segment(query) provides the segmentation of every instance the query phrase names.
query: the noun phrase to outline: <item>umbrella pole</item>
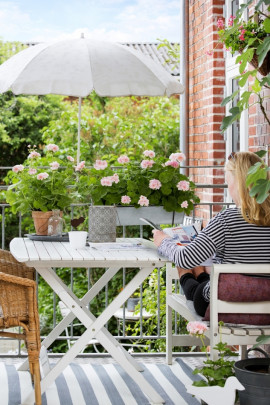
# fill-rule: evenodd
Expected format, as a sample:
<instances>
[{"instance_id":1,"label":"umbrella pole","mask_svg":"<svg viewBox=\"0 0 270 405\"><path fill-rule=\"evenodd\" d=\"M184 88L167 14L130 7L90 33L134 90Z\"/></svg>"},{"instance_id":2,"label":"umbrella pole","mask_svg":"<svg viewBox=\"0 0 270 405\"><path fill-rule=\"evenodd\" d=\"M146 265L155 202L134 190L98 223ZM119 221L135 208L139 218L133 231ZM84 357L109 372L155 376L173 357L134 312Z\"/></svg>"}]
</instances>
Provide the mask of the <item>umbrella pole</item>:
<instances>
[{"instance_id":1,"label":"umbrella pole","mask_svg":"<svg viewBox=\"0 0 270 405\"><path fill-rule=\"evenodd\" d=\"M79 97L79 103L78 120L78 128L77 145L77 164L79 164L80 160L80 140L81 124L81 103L82 99L83 98Z\"/></svg>"}]
</instances>

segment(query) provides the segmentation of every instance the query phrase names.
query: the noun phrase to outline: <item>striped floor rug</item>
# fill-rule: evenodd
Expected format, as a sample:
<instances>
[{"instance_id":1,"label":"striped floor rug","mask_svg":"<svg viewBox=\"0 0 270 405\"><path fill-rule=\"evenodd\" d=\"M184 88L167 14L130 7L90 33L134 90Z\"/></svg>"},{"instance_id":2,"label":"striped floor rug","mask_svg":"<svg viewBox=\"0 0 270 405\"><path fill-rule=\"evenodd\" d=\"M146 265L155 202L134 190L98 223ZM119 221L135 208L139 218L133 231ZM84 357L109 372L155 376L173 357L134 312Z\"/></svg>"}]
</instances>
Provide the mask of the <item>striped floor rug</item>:
<instances>
[{"instance_id":1,"label":"striped floor rug","mask_svg":"<svg viewBox=\"0 0 270 405\"><path fill-rule=\"evenodd\" d=\"M81 364L73 363L64 370L64 371L42 396L42 405L145 405L150 404L149 400L145 395L119 365L115 364ZM143 373L145 377L163 398L166 405L197 405L200 403L197 399L186 393L185 384L190 384L199 377L192 375L192 370L186 362L179 358L176 358L171 367L165 364L143 363L144 370ZM31 388L31 382L29 372L16 371L19 365L5 365L2 361L0 364L0 405L22 405L24 399Z\"/></svg>"}]
</instances>

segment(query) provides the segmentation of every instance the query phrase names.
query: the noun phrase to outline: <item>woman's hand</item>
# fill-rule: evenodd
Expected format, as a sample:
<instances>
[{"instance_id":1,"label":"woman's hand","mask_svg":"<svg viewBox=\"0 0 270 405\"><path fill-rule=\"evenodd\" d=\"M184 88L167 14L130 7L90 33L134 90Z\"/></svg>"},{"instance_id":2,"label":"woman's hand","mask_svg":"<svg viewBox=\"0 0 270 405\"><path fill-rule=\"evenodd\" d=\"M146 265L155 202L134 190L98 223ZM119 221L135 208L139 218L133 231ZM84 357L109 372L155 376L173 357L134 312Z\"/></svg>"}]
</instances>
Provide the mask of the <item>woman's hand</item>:
<instances>
[{"instance_id":1,"label":"woman's hand","mask_svg":"<svg viewBox=\"0 0 270 405\"><path fill-rule=\"evenodd\" d=\"M153 239L155 245L159 247L164 238L170 238L170 236L162 231L161 231L154 229L152 231L154 237L154 241Z\"/></svg>"}]
</instances>

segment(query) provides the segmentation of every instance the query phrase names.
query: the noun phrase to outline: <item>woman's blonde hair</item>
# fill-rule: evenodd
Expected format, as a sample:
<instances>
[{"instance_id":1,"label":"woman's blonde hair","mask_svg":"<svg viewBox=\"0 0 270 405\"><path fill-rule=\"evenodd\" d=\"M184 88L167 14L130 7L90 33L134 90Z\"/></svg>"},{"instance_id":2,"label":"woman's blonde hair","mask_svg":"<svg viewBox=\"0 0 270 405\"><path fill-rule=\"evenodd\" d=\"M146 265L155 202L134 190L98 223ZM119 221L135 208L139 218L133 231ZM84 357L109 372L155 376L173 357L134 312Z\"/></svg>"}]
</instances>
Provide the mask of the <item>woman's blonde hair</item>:
<instances>
[{"instance_id":1,"label":"woman's blonde hair","mask_svg":"<svg viewBox=\"0 0 270 405\"><path fill-rule=\"evenodd\" d=\"M261 160L255 153L249 152L238 152L232 155L232 156L225 166L225 170L232 171L235 177L238 188L239 195L240 199L240 206L242 215L245 220L250 223L263 226L270 226L270 196L261 204L257 203L256 199L250 196L249 193L251 187L247 187L246 184L247 173L249 168Z\"/></svg>"}]
</instances>

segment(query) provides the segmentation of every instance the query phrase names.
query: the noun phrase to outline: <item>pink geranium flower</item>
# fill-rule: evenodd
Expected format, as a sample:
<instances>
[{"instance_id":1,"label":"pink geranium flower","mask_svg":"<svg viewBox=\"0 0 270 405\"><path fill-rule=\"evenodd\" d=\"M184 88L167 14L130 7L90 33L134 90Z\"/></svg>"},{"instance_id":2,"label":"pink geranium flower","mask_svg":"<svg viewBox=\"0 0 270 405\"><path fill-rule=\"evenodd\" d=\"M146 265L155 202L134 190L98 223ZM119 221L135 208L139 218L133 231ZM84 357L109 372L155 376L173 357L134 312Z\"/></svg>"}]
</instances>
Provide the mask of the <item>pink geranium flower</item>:
<instances>
[{"instance_id":1,"label":"pink geranium flower","mask_svg":"<svg viewBox=\"0 0 270 405\"><path fill-rule=\"evenodd\" d=\"M153 180L150 180L149 184L149 188L152 189L156 190L160 189L162 185L160 181L156 179L151 179Z\"/></svg>"},{"instance_id":2,"label":"pink geranium flower","mask_svg":"<svg viewBox=\"0 0 270 405\"><path fill-rule=\"evenodd\" d=\"M179 168L180 165L178 161L174 160L170 160L166 162L165 161L165 166L172 166L174 168Z\"/></svg>"},{"instance_id":3,"label":"pink geranium flower","mask_svg":"<svg viewBox=\"0 0 270 405\"><path fill-rule=\"evenodd\" d=\"M59 147L57 145L53 144L48 144L47 146L47 150L50 151L55 152L59 151Z\"/></svg>"},{"instance_id":4,"label":"pink geranium flower","mask_svg":"<svg viewBox=\"0 0 270 405\"><path fill-rule=\"evenodd\" d=\"M120 164L124 164L129 162L129 160L130 160L128 156L124 155L122 155L117 159Z\"/></svg>"},{"instance_id":5,"label":"pink geranium flower","mask_svg":"<svg viewBox=\"0 0 270 405\"><path fill-rule=\"evenodd\" d=\"M231 15L228 21L228 26L233 26L234 20L236 17L232 15Z\"/></svg>"},{"instance_id":6,"label":"pink geranium flower","mask_svg":"<svg viewBox=\"0 0 270 405\"><path fill-rule=\"evenodd\" d=\"M32 151L28 156L29 159L36 158L36 157L40 157L41 156L40 153L36 152L37 151Z\"/></svg>"},{"instance_id":7,"label":"pink geranium flower","mask_svg":"<svg viewBox=\"0 0 270 405\"><path fill-rule=\"evenodd\" d=\"M141 195L139 200L138 203L140 206L149 206L149 201L146 197Z\"/></svg>"},{"instance_id":8,"label":"pink geranium flower","mask_svg":"<svg viewBox=\"0 0 270 405\"><path fill-rule=\"evenodd\" d=\"M116 184L119 183L119 176L116 172L112 177L113 180Z\"/></svg>"},{"instance_id":9,"label":"pink geranium flower","mask_svg":"<svg viewBox=\"0 0 270 405\"><path fill-rule=\"evenodd\" d=\"M30 168L28 172L30 175L35 175L37 172L38 171L34 168Z\"/></svg>"},{"instance_id":10,"label":"pink geranium flower","mask_svg":"<svg viewBox=\"0 0 270 405\"><path fill-rule=\"evenodd\" d=\"M181 205L182 208L187 208L188 206L188 200L187 202L186 200L182 202Z\"/></svg>"},{"instance_id":11,"label":"pink geranium flower","mask_svg":"<svg viewBox=\"0 0 270 405\"><path fill-rule=\"evenodd\" d=\"M154 158L155 156L155 152L151 150L145 150L143 153L143 155L150 158Z\"/></svg>"},{"instance_id":12,"label":"pink geranium flower","mask_svg":"<svg viewBox=\"0 0 270 405\"><path fill-rule=\"evenodd\" d=\"M21 165L15 165L12 169L13 172L17 173L21 171L23 171L24 167L24 166L20 164Z\"/></svg>"},{"instance_id":13,"label":"pink geranium flower","mask_svg":"<svg viewBox=\"0 0 270 405\"><path fill-rule=\"evenodd\" d=\"M76 167L75 165L75 171L81 171L85 166L85 161L81 161Z\"/></svg>"},{"instance_id":14,"label":"pink geranium flower","mask_svg":"<svg viewBox=\"0 0 270 405\"><path fill-rule=\"evenodd\" d=\"M49 174L45 172L41 173L40 172L37 176L38 181L39 180L43 180L48 178L49 176Z\"/></svg>"},{"instance_id":15,"label":"pink geranium flower","mask_svg":"<svg viewBox=\"0 0 270 405\"><path fill-rule=\"evenodd\" d=\"M239 34L239 38L242 42L243 41L245 40L244 35L246 31L247 30L242 29L241 32L240 36Z\"/></svg>"},{"instance_id":16,"label":"pink geranium flower","mask_svg":"<svg viewBox=\"0 0 270 405\"><path fill-rule=\"evenodd\" d=\"M125 195L121 197L121 203L124 204L130 204L131 200L131 198L129 196Z\"/></svg>"},{"instance_id":17,"label":"pink geranium flower","mask_svg":"<svg viewBox=\"0 0 270 405\"><path fill-rule=\"evenodd\" d=\"M60 164L58 162L55 161L51 163L50 164L52 170L57 170L59 168Z\"/></svg>"},{"instance_id":18,"label":"pink geranium flower","mask_svg":"<svg viewBox=\"0 0 270 405\"><path fill-rule=\"evenodd\" d=\"M187 330L189 333L189 334L197 336L199 335L203 335L206 330L208 330L208 328L206 324L202 322L196 321L192 321L187 324Z\"/></svg>"},{"instance_id":19,"label":"pink geranium flower","mask_svg":"<svg viewBox=\"0 0 270 405\"><path fill-rule=\"evenodd\" d=\"M108 165L107 161L103 160L96 160L95 165L94 163L94 168L97 170L104 170Z\"/></svg>"},{"instance_id":20,"label":"pink geranium flower","mask_svg":"<svg viewBox=\"0 0 270 405\"><path fill-rule=\"evenodd\" d=\"M70 156L67 156L67 158L69 161L74 162L74 158Z\"/></svg>"},{"instance_id":21,"label":"pink geranium flower","mask_svg":"<svg viewBox=\"0 0 270 405\"><path fill-rule=\"evenodd\" d=\"M143 160L141 163L141 167L144 169L151 167L150 168L153 166L154 162L153 160Z\"/></svg>"},{"instance_id":22,"label":"pink geranium flower","mask_svg":"<svg viewBox=\"0 0 270 405\"><path fill-rule=\"evenodd\" d=\"M173 161L176 161L181 162L185 160L186 158L185 154L183 153L174 153L170 155L169 159Z\"/></svg>"},{"instance_id":23,"label":"pink geranium flower","mask_svg":"<svg viewBox=\"0 0 270 405\"><path fill-rule=\"evenodd\" d=\"M109 177L103 177L100 182L101 182L101 185L104 186L110 186L108 187L112 186L112 185L114 181L113 182L113 177L111 176L107 176Z\"/></svg>"},{"instance_id":24,"label":"pink geranium flower","mask_svg":"<svg viewBox=\"0 0 270 405\"><path fill-rule=\"evenodd\" d=\"M217 22L217 26L219 30L223 29L224 27L224 23L222 18L218 18Z\"/></svg>"},{"instance_id":25,"label":"pink geranium flower","mask_svg":"<svg viewBox=\"0 0 270 405\"><path fill-rule=\"evenodd\" d=\"M178 190L187 191L189 190L190 183L187 181L183 180L183 181L178 182L177 186Z\"/></svg>"}]
</instances>

